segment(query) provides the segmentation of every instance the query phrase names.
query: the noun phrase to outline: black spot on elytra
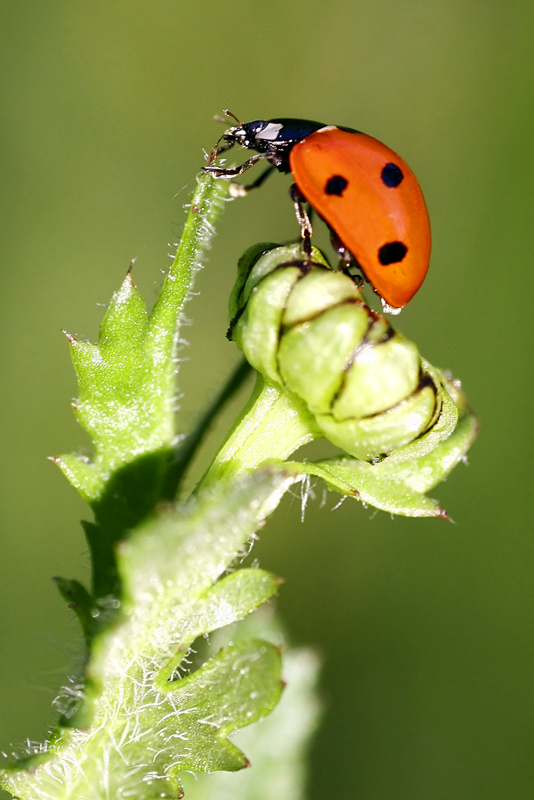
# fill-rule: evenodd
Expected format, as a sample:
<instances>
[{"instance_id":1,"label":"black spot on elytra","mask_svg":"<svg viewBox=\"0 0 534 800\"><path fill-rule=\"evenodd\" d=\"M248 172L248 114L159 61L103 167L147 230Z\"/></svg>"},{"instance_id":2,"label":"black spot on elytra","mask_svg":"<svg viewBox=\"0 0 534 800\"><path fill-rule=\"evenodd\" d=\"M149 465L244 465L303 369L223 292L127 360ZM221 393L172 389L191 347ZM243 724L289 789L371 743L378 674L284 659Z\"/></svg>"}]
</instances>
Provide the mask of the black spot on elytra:
<instances>
[{"instance_id":1,"label":"black spot on elytra","mask_svg":"<svg viewBox=\"0 0 534 800\"><path fill-rule=\"evenodd\" d=\"M348 185L348 181L344 177L340 175L335 175L328 180L326 184L325 189L326 194L331 195L341 196L343 192Z\"/></svg>"},{"instance_id":2,"label":"black spot on elytra","mask_svg":"<svg viewBox=\"0 0 534 800\"><path fill-rule=\"evenodd\" d=\"M381 173L382 180L387 187L396 188L402 181L404 177L402 170L395 164L390 162L386 164Z\"/></svg>"},{"instance_id":3,"label":"black spot on elytra","mask_svg":"<svg viewBox=\"0 0 534 800\"><path fill-rule=\"evenodd\" d=\"M402 242L396 241L385 244L378 250L378 255L380 263L385 266L402 261L406 255L408 249Z\"/></svg>"}]
</instances>

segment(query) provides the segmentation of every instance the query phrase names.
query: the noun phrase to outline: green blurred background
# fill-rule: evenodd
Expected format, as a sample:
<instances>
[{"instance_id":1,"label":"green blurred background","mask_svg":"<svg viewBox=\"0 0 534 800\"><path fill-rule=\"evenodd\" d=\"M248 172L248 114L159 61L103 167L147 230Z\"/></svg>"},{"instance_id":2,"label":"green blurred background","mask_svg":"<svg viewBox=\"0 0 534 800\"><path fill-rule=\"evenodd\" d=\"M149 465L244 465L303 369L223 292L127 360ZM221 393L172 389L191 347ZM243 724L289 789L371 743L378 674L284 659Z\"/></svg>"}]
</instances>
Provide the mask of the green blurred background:
<instances>
[{"instance_id":1,"label":"green blurred background","mask_svg":"<svg viewBox=\"0 0 534 800\"><path fill-rule=\"evenodd\" d=\"M347 501L335 512L333 495L320 509L321 488L301 524L299 500L288 498L265 530L254 554L286 579L279 602L294 642L311 644L323 654L324 723L313 745L309 797L368 800L527 799L534 792L534 646L531 332L534 156L534 5L528 0L307 0L208 2L117 0L9 0L0 6L1 158L1 373L0 750L27 737L41 740L51 719L50 704L65 673L74 670L81 647L77 627L49 580L52 575L87 577L87 558L78 519L88 515L83 503L45 456L88 446L68 407L76 389L62 328L95 338L106 303L136 255L135 279L152 303L184 217L183 209L204 156L222 131L211 117L227 106L244 119L294 115L355 127L378 137L402 154L418 175L428 201L434 233L433 263L425 285L395 324L434 362L460 377L482 425L470 458L435 492L456 522L393 519ZM196 283L201 295L186 309L193 320L180 381L184 426L188 426L237 360L236 348L225 340L226 300L234 279L236 259L247 246L261 240L285 240L296 234L285 178L274 177L261 193L227 207L208 265ZM208 444L213 449L239 405L234 404Z\"/></svg>"}]
</instances>

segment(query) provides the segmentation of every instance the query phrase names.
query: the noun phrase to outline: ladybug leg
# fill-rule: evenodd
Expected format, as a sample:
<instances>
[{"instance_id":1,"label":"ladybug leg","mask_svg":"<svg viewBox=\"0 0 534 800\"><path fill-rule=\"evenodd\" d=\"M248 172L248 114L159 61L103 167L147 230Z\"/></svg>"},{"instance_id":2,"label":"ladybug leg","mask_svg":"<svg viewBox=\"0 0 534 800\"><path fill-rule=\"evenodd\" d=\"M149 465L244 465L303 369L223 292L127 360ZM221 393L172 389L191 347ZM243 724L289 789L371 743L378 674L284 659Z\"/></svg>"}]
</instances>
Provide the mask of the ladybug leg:
<instances>
[{"instance_id":1,"label":"ladybug leg","mask_svg":"<svg viewBox=\"0 0 534 800\"><path fill-rule=\"evenodd\" d=\"M216 145L211 152L207 160L210 165L218 158L220 154L228 151L233 148L234 144L233 142L231 142L221 145Z\"/></svg>"},{"instance_id":2,"label":"ladybug leg","mask_svg":"<svg viewBox=\"0 0 534 800\"><path fill-rule=\"evenodd\" d=\"M253 156L238 167L226 168L208 166L203 168L203 171L212 174L215 178L230 179L230 180L241 175L261 160L265 158L266 154L261 153Z\"/></svg>"},{"instance_id":3,"label":"ladybug leg","mask_svg":"<svg viewBox=\"0 0 534 800\"><path fill-rule=\"evenodd\" d=\"M364 278L354 271L359 269L363 275L363 271L357 260L349 250L345 246L337 234L330 228L330 237L332 246L334 250L338 255L340 259L338 269L352 279L360 290L364 287Z\"/></svg>"},{"instance_id":4,"label":"ladybug leg","mask_svg":"<svg viewBox=\"0 0 534 800\"><path fill-rule=\"evenodd\" d=\"M214 161L218 158L220 154L229 150L233 148L236 142L233 140L227 141L223 144L219 144L224 138L224 134L218 141L212 150L207 158L208 164L212 165Z\"/></svg>"},{"instance_id":5,"label":"ladybug leg","mask_svg":"<svg viewBox=\"0 0 534 800\"><path fill-rule=\"evenodd\" d=\"M268 176L272 174L275 168L272 164L252 183L245 185L234 183L230 184L230 195L233 197L241 197L245 196L255 189L260 187L264 182Z\"/></svg>"},{"instance_id":6,"label":"ladybug leg","mask_svg":"<svg viewBox=\"0 0 534 800\"><path fill-rule=\"evenodd\" d=\"M295 212L298 224L299 224L302 241L303 249L305 253L307 262L311 259L311 245L312 227L310 219L304 207L306 200L294 183L290 188L289 193L294 205Z\"/></svg>"}]
</instances>

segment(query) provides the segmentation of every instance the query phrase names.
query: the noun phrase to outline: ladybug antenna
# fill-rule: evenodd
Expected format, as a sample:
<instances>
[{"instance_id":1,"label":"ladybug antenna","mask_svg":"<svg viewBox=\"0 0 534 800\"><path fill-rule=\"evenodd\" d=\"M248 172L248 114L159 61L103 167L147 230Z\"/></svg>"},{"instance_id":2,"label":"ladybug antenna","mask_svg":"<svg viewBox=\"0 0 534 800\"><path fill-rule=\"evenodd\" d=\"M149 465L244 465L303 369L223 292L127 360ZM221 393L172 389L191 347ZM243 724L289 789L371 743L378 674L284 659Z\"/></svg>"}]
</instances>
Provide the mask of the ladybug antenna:
<instances>
[{"instance_id":1,"label":"ladybug antenna","mask_svg":"<svg viewBox=\"0 0 534 800\"><path fill-rule=\"evenodd\" d=\"M240 127L242 124L238 118L231 112L229 110L225 109L222 116L218 114L214 116L214 120L223 124L227 124L228 119L231 119L237 122Z\"/></svg>"},{"instance_id":2,"label":"ladybug antenna","mask_svg":"<svg viewBox=\"0 0 534 800\"><path fill-rule=\"evenodd\" d=\"M244 125L243 124L230 110L226 109L225 109L223 113L224 113L224 117L232 119L240 126Z\"/></svg>"}]
</instances>

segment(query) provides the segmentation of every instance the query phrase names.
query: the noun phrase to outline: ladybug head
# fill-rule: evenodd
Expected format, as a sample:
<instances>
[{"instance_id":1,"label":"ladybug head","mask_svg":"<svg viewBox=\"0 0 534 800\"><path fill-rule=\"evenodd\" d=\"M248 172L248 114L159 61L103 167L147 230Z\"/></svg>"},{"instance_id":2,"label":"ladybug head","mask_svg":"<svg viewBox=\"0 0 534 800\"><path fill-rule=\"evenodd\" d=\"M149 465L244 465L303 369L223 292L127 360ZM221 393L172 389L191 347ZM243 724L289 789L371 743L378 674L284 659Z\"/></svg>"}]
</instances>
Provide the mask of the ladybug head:
<instances>
[{"instance_id":1,"label":"ladybug head","mask_svg":"<svg viewBox=\"0 0 534 800\"><path fill-rule=\"evenodd\" d=\"M210 163L214 161L221 153L230 149L237 144L246 149L257 149L261 138L261 132L268 128L269 124L266 120L257 120L247 123L242 123L229 112L225 112L226 116L232 116L239 123L225 131L210 154Z\"/></svg>"}]
</instances>

